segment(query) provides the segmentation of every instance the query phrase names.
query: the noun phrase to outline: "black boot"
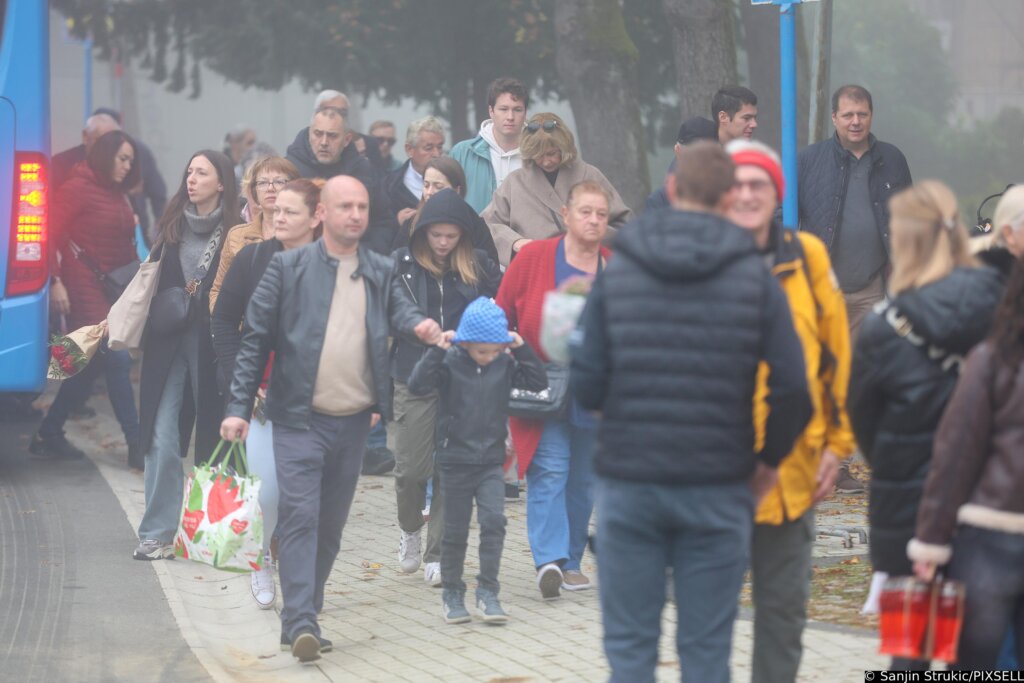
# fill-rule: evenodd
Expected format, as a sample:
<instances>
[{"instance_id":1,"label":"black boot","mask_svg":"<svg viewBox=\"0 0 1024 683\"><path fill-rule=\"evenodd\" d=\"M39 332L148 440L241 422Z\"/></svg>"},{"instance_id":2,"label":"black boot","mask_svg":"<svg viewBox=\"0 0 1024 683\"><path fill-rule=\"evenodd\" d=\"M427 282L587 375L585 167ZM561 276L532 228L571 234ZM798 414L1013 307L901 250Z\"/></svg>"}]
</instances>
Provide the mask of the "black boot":
<instances>
[{"instance_id":1,"label":"black boot","mask_svg":"<svg viewBox=\"0 0 1024 683\"><path fill-rule=\"evenodd\" d=\"M30 452L38 456L51 459L74 460L83 458L86 454L67 440L63 433L51 436L35 435L29 447Z\"/></svg>"}]
</instances>

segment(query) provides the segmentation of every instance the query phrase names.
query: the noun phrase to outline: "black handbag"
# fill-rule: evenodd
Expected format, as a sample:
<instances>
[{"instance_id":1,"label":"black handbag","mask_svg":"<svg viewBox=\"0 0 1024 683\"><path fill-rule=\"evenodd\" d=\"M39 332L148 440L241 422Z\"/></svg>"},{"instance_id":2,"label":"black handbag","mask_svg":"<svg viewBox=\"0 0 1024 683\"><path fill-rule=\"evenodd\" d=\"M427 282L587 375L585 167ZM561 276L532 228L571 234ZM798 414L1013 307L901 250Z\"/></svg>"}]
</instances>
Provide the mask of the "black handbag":
<instances>
[{"instance_id":1,"label":"black handbag","mask_svg":"<svg viewBox=\"0 0 1024 683\"><path fill-rule=\"evenodd\" d=\"M141 263L137 258L122 266L115 268L108 272L102 271L90 255L73 241L69 240L68 245L75 257L93 273L103 288L104 294L111 305L118 300L139 269Z\"/></svg>"},{"instance_id":2,"label":"black handbag","mask_svg":"<svg viewBox=\"0 0 1024 683\"><path fill-rule=\"evenodd\" d=\"M515 388L511 389L509 399L509 412L510 416L521 418L546 420L559 418L565 414L568 403L569 367L553 363L546 363L545 368L548 379L548 388L538 392Z\"/></svg>"},{"instance_id":3,"label":"black handbag","mask_svg":"<svg viewBox=\"0 0 1024 683\"><path fill-rule=\"evenodd\" d=\"M151 302L149 314L149 324L154 332L162 335L169 334L177 334L185 330L189 325L194 314L193 297L184 286L168 287L156 293Z\"/></svg>"},{"instance_id":4,"label":"black handbag","mask_svg":"<svg viewBox=\"0 0 1024 683\"><path fill-rule=\"evenodd\" d=\"M127 286L135 276L141 265L139 259L135 259L128 263L103 274L100 280L107 298L112 303L117 301L123 293Z\"/></svg>"}]
</instances>

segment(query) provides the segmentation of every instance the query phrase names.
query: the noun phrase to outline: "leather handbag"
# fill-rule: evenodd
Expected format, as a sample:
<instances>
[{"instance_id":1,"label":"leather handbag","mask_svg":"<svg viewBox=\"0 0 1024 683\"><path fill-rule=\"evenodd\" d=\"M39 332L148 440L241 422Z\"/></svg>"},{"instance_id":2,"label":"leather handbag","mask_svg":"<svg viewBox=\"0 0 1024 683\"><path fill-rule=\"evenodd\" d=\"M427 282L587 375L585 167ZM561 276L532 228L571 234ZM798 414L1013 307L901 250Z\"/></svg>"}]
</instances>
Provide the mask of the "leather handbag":
<instances>
[{"instance_id":1,"label":"leather handbag","mask_svg":"<svg viewBox=\"0 0 1024 683\"><path fill-rule=\"evenodd\" d=\"M134 351L140 349L143 335L149 315L150 308L159 280L162 261L147 261L141 264L121 295L112 305L107 317L108 329L108 345L110 349Z\"/></svg>"},{"instance_id":2,"label":"leather handbag","mask_svg":"<svg viewBox=\"0 0 1024 683\"><path fill-rule=\"evenodd\" d=\"M546 420L559 418L565 414L568 403L569 367L553 363L546 363L545 368L548 379L548 387L541 391L537 392L516 388L511 389L509 399L509 415L520 418Z\"/></svg>"},{"instance_id":3,"label":"leather handbag","mask_svg":"<svg viewBox=\"0 0 1024 683\"><path fill-rule=\"evenodd\" d=\"M153 297L149 312L149 323L155 333L162 335L178 334L187 328L194 314L193 297L185 286L177 286L164 289L156 293Z\"/></svg>"}]
</instances>

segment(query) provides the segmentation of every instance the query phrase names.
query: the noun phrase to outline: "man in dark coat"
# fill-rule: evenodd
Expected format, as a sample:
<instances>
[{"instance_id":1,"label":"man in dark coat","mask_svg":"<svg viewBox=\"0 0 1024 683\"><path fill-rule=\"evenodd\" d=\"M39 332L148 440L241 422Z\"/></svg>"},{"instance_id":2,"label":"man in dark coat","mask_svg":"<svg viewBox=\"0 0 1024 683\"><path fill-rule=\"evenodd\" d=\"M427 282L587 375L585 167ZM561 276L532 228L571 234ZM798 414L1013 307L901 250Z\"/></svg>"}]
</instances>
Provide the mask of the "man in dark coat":
<instances>
[{"instance_id":1,"label":"man in dark coat","mask_svg":"<svg viewBox=\"0 0 1024 683\"><path fill-rule=\"evenodd\" d=\"M683 122L680 127L677 136L677 140L673 148L674 154L677 155L684 146L701 139L714 140L717 135L717 129L714 122L703 117L694 117ZM645 211L666 208L670 206L665 186L661 185L650 194L645 203ZM675 172L676 160L674 156L667 172L670 176Z\"/></svg>"},{"instance_id":2,"label":"man in dark coat","mask_svg":"<svg viewBox=\"0 0 1024 683\"><path fill-rule=\"evenodd\" d=\"M870 132L873 116L873 103L870 93L859 85L845 85L836 90L832 98L832 120L835 127L835 136L805 148L798 156L799 229L810 232L820 238L828 248L834 271L847 304L851 343L855 342L860 325L865 316L885 295L885 281L890 261L888 200L893 194L913 183L905 156L897 147L876 139ZM847 464L843 462L836 487L837 491L851 494L865 492L864 484L849 473Z\"/></svg>"},{"instance_id":3,"label":"man in dark coat","mask_svg":"<svg viewBox=\"0 0 1024 683\"><path fill-rule=\"evenodd\" d=\"M571 365L571 390L582 407L601 412L595 467L597 474L597 544L605 650L615 682L654 680L667 569L671 565L675 583L680 670L683 680L716 683L728 682L732 632L739 592L748 563L755 504L777 481L777 467L807 423L812 411L802 350L783 291L769 271L751 234L721 216L733 197L734 164L718 143L697 142L681 150L675 177L667 186L674 210L653 212L621 230L615 240L615 255L595 281L580 322ZM770 407L761 451L755 450L753 400L760 363L767 363Z\"/></svg>"},{"instance_id":4,"label":"man in dark coat","mask_svg":"<svg viewBox=\"0 0 1024 683\"><path fill-rule=\"evenodd\" d=\"M378 253L387 254L398 225L388 208L387 202L376 189L377 181L371 161L360 155L352 141L354 134L348 127L343 110L336 107L327 106L319 109L313 114L310 125L298 133L286 152L286 158L296 166L302 177L328 179L340 175L347 175L357 178L366 187L370 189L370 226L364 241L365 245Z\"/></svg>"},{"instance_id":5,"label":"man in dark coat","mask_svg":"<svg viewBox=\"0 0 1024 683\"><path fill-rule=\"evenodd\" d=\"M445 141L443 125L436 117L428 116L411 122L406 133L405 151L408 157L407 161L398 168L385 176L383 182L383 193L387 200L390 212L401 226L415 211L423 194L423 175L427 165L431 160L442 156Z\"/></svg>"}]
</instances>

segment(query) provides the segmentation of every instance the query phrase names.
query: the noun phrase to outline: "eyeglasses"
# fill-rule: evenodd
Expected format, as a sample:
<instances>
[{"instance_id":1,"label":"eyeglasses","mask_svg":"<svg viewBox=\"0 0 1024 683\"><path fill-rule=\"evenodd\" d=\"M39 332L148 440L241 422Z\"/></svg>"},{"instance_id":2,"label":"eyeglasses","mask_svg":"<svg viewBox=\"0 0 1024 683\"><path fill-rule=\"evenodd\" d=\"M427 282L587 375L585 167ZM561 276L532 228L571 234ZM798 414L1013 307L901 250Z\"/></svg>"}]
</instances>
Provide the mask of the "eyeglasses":
<instances>
[{"instance_id":1,"label":"eyeglasses","mask_svg":"<svg viewBox=\"0 0 1024 683\"><path fill-rule=\"evenodd\" d=\"M771 182L766 180L756 179L757 180L743 181L735 181L733 186L737 191L741 191L745 187L755 194L763 192L768 189L774 187Z\"/></svg>"},{"instance_id":2,"label":"eyeglasses","mask_svg":"<svg viewBox=\"0 0 1024 683\"><path fill-rule=\"evenodd\" d=\"M255 187L261 190L265 190L272 185L278 191L285 187L289 181L286 179L275 179L273 180L260 180L255 183Z\"/></svg>"},{"instance_id":3,"label":"eyeglasses","mask_svg":"<svg viewBox=\"0 0 1024 683\"><path fill-rule=\"evenodd\" d=\"M542 128L546 131L549 132L553 130L558 126L558 122L553 119L552 119L541 122L532 122L526 125L525 130L530 133L534 133L538 131Z\"/></svg>"}]
</instances>

